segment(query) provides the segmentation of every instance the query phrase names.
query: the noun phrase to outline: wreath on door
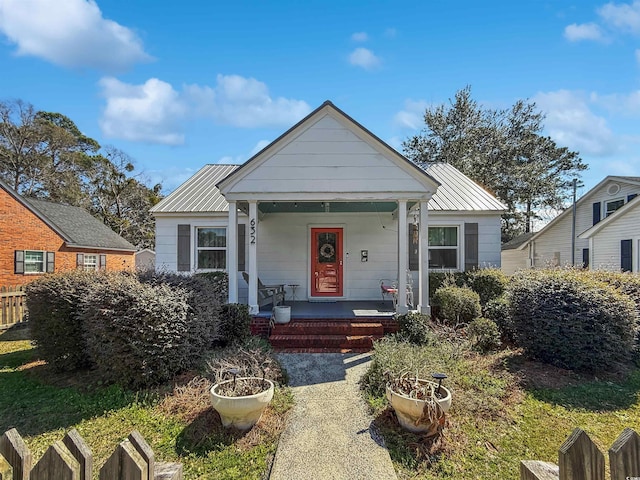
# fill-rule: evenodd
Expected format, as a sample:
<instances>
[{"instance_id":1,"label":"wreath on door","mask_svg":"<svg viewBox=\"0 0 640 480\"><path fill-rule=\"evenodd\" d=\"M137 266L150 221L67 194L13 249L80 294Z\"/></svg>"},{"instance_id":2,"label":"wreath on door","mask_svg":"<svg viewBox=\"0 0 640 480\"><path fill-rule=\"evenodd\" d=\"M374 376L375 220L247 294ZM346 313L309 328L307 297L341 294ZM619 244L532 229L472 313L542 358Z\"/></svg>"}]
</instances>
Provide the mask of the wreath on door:
<instances>
[{"instance_id":1,"label":"wreath on door","mask_svg":"<svg viewBox=\"0 0 640 480\"><path fill-rule=\"evenodd\" d=\"M333 257L335 252L335 248L330 244L328 243L324 243L320 248L320 255L324 258L325 258L329 259Z\"/></svg>"}]
</instances>

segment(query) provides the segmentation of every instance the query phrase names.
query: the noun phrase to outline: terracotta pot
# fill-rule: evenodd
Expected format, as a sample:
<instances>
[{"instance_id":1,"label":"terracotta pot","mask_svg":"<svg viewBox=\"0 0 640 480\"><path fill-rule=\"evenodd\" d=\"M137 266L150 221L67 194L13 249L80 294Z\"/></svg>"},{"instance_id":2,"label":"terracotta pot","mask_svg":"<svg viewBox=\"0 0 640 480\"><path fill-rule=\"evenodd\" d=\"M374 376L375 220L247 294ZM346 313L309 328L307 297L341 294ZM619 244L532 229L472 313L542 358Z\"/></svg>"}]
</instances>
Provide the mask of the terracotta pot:
<instances>
[{"instance_id":1,"label":"terracotta pot","mask_svg":"<svg viewBox=\"0 0 640 480\"><path fill-rule=\"evenodd\" d=\"M427 432L433 428L433 424L423 418L424 407L428 401L411 398L403 394L393 391L387 384L386 391L387 399L394 410L401 426L407 430L416 433ZM441 386L439 391L444 392L444 397L435 399L443 413L448 411L451 406L451 392L446 388ZM422 379L418 379L419 384L431 385L438 389L437 383Z\"/></svg>"},{"instance_id":2,"label":"terracotta pot","mask_svg":"<svg viewBox=\"0 0 640 480\"><path fill-rule=\"evenodd\" d=\"M225 396L217 393L222 385L229 384L235 380L230 380L214 385L210 391L210 398L212 406L220 415L224 427L234 427L240 430L249 430L260 418L264 410L272 399L274 394L274 384L269 380L264 380L269 386L266 390L253 395L233 397ZM251 377L243 377L235 379L237 383L248 379L261 381L261 378Z\"/></svg>"}]
</instances>

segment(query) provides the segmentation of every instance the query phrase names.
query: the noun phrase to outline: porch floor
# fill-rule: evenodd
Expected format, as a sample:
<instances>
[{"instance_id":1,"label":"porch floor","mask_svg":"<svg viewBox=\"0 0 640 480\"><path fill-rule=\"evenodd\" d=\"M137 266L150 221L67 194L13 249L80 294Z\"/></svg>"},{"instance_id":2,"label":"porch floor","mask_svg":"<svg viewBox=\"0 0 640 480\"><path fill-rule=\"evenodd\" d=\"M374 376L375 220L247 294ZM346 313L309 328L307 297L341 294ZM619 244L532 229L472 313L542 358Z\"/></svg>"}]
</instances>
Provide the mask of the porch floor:
<instances>
[{"instance_id":1,"label":"porch floor","mask_svg":"<svg viewBox=\"0 0 640 480\"><path fill-rule=\"evenodd\" d=\"M288 301L282 305L291 307L291 319L299 320L310 319L351 319L392 318L395 313L391 301L371 300L373 301L344 301L328 302ZM270 318L273 310L272 304L260 308L260 312L253 316L264 318Z\"/></svg>"}]
</instances>

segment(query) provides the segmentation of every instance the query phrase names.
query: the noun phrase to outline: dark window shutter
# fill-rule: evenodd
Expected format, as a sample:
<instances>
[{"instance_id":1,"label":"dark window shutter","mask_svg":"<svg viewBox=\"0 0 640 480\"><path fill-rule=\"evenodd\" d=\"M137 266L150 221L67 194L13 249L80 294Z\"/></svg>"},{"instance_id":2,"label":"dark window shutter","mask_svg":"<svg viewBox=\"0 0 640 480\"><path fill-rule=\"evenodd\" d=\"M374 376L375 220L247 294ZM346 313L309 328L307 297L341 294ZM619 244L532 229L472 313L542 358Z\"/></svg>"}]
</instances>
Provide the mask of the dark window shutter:
<instances>
[{"instance_id":1,"label":"dark window shutter","mask_svg":"<svg viewBox=\"0 0 640 480\"><path fill-rule=\"evenodd\" d=\"M14 260L14 273L17 274L24 274L24 251L22 250L17 250L15 251Z\"/></svg>"},{"instance_id":2,"label":"dark window shutter","mask_svg":"<svg viewBox=\"0 0 640 480\"><path fill-rule=\"evenodd\" d=\"M593 220L592 224L594 225L600 221L601 219L601 204L600 202L596 202L594 203L593 204Z\"/></svg>"},{"instance_id":3,"label":"dark window shutter","mask_svg":"<svg viewBox=\"0 0 640 480\"><path fill-rule=\"evenodd\" d=\"M77 269L83 269L84 267L84 254L80 253L78 253L76 257L76 263Z\"/></svg>"},{"instance_id":4,"label":"dark window shutter","mask_svg":"<svg viewBox=\"0 0 640 480\"><path fill-rule=\"evenodd\" d=\"M621 267L622 271L632 271L632 239L626 240L621 240Z\"/></svg>"},{"instance_id":5,"label":"dark window shutter","mask_svg":"<svg viewBox=\"0 0 640 480\"><path fill-rule=\"evenodd\" d=\"M190 257L191 247L191 241L190 237L191 231L191 226L187 224L178 225L177 252L177 271L191 271L191 261Z\"/></svg>"},{"instance_id":6,"label":"dark window shutter","mask_svg":"<svg viewBox=\"0 0 640 480\"><path fill-rule=\"evenodd\" d=\"M583 268L589 268L589 248L586 248L582 249L582 258Z\"/></svg>"},{"instance_id":7,"label":"dark window shutter","mask_svg":"<svg viewBox=\"0 0 640 480\"><path fill-rule=\"evenodd\" d=\"M419 271L419 227L413 224L409 224L409 236L408 240L409 244L408 248L409 252L409 270L415 271Z\"/></svg>"},{"instance_id":8,"label":"dark window shutter","mask_svg":"<svg viewBox=\"0 0 640 480\"><path fill-rule=\"evenodd\" d=\"M238 265L238 271L245 271L246 269L245 251L246 233L246 229L244 224L239 224L237 228L238 242L237 241Z\"/></svg>"},{"instance_id":9,"label":"dark window shutter","mask_svg":"<svg viewBox=\"0 0 640 480\"><path fill-rule=\"evenodd\" d=\"M106 270L107 256L106 254L100 254L98 258L99 263L98 266L98 270Z\"/></svg>"},{"instance_id":10,"label":"dark window shutter","mask_svg":"<svg viewBox=\"0 0 640 480\"><path fill-rule=\"evenodd\" d=\"M465 271L476 269L479 265L478 250L478 223L465 223L465 264Z\"/></svg>"},{"instance_id":11,"label":"dark window shutter","mask_svg":"<svg viewBox=\"0 0 640 480\"><path fill-rule=\"evenodd\" d=\"M636 193L632 194L631 194L627 196L627 202L629 202L635 198L638 194L634 194Z\"/></svg>"},{"instance_id":12,"label":"dark window shutter","mask_svg":"<svg viewBox=\"0 0 640 480\"><path fill-rule=\"evenodd\" d=\"M55 252L46 252L46 272L49 273L54 273L55 269Z\"/></svg>"}]
</instances>

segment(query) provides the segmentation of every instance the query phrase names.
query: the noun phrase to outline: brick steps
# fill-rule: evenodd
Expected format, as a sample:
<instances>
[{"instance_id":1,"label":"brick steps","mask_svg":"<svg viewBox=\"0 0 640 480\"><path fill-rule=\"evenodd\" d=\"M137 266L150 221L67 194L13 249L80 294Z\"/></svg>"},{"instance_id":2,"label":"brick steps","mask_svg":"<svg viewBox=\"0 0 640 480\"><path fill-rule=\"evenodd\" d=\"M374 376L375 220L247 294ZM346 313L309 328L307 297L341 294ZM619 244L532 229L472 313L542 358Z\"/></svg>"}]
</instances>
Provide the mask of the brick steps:
<instances>
[{"instance_id":1,"label":"brick steps","mask_svg":"<svg viewBox=\"0 0 640 480\"><path fill-rule=\"evenodd\" d=\"M334 319L294 320L287 324L275 324L268 339L275 350L282 352L315 353L332 352L365 352L370 351L373 345L373 341L383 337L385 333L385 326L381 323L371 319Z\"/></svg>"}]
</instances>

